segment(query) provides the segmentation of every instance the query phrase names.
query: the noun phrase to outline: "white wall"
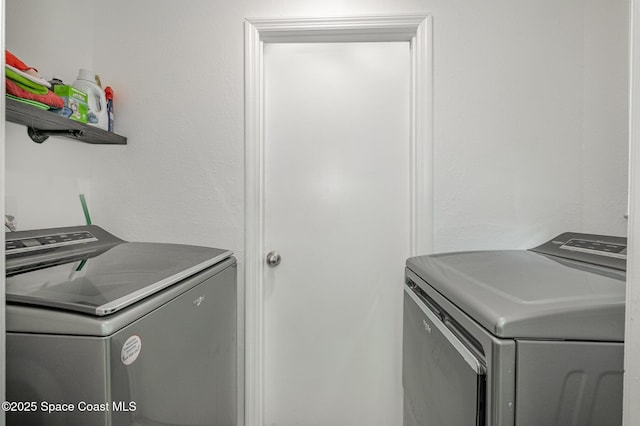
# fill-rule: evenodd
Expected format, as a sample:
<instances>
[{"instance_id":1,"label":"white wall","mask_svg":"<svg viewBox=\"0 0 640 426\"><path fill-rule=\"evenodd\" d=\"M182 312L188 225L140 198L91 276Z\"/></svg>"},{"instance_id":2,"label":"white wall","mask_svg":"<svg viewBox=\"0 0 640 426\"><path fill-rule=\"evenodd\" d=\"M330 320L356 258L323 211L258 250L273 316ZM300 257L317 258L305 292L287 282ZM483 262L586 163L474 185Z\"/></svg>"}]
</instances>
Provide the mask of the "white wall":
<instances>
[{"instance_id":1,"label":"white wall","mask_svg":"<svg viewBox=\"0 0 640 426\"><path fill-rule=\"evenodd\" d=\"M628 157L625 153L628 149L628 125L629 73L627 64L629 63L629 1L617 1L585 0L584 62L583 151L582 229L597 233L626 236L626 206L621 200L627 193Z\"/></svg>"},{"instance_id":2,"label":"white wall","mask_svg":"<svg viewBox=\"0 0 640 426\"><path fill-rule=\"evenodd\" d=\"M437 251L484 248L529 247L567 230L625 234L627 137L627 32L628 0L530 0L526 1L488 0L481 2L469 0L236 0L190 0L186 1L6 0L6 47L49 78L54 75L72 83L79 67L92 68L115 90L116 131L129 137L128 146L95 146L54 138L39 146L29 140L23 127L8 123L6 131L6 200L8 212L16 214L21 229L84 223L77 193L87 193L93 221L128 240L166 241L219 246L234 249L243 262L243 135L243 20L247 17L284 17L420 12L434 15L435 78L434 83L434 246Z\"/></svg>"},{"instance_id":3,"label":"white wall","mask_svg":"<svg viewBox=\"0 0 640 426\"><path fill-rule=\"evenodd\" d=\"M594 2L566 1L559 2L475 2L461 10L445 10L440 18L436 11L435 152L435 213L436 251L480 248L530 247L566 230L625 234L626 158L626 53L627 2ZM592 23L596 10L604 18L603 22ZM596 47L590 43L601 36ZM612 62L602 65L610 57Z\"/></svg>"},{"instance_id":4,"label":"white wall","mask_svg":"<svg viewBox=\"0 0 640 426\"><path fill-rule=\"evenodd\" d=\"M56 138L41 145L36 144L28 138L25 127L10 123L6 123L6 178L5 191L6 213L16 216L18 229L26 229L83 224L84 220L78 194L85 193L90 203L93 199L90 194L92 171L100 158L102 146L92 147L88 145ZM93 15L91 2L58 2L44 5L34 1L22 2L11 0L6 2L6 48L31 66L36 67L45 78L59 77L72 84L80 67L91 67L93 63L92 28L89 20L73 18L74 14ZM32 22L34 12L43 14L35 31L29 31L24 22Z\"/></svg>"},{"instance_id":5,"label":"white wall","mask_svg":"<svg viewBox=\"0 0 640 426\"><path fill-rule=\"evenodd\" d=\"M127 147L93 146L53 138L39 147L28 139L22 126L7 125L7 209L16 211L21 228L82 223L78 192L87 193L93 220L126 239L172 241L225 246L243 252L243 18L262 16L308 16L421 11L434 15L435 63L434 246L438 251L476 248L528 247L566 230L625 234L626 193L627 43L628 0L532 1L525 2L448 0L351 1L329 0L324 2L280 0L153 2L67 0L53 3L42 0L7 0L7 47L47 77L55 75L72 83L80 66L92 68L115 90L116 130L130 138ZM48 17L36 26L26 25L36 12Z\"/></svg>"}]
</instances>

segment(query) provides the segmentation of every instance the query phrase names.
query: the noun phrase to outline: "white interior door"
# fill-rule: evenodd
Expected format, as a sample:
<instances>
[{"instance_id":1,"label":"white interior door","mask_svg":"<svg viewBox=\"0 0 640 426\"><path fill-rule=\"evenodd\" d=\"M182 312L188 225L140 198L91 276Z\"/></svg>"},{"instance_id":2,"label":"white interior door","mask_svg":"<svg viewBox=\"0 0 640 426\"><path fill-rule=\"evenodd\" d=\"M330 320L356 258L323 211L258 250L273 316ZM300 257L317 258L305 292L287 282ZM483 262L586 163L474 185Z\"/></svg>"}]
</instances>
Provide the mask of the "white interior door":
<instances>
[{"instance_id":1,"label":"white interior door","mask_svg":"<svg viewBox=\"0 0 640 426\"><path fill-rule=\"evenodd\" d=\"M375 426L401 425L402 412L401 355L403 265L410 252L411 205L410 92L411 59L409 42L365 42L357 43L265 43L264 48L264 255L275 250L282 256L280 265L264 269L264 425Z\"/></svg>"}]
</instances>

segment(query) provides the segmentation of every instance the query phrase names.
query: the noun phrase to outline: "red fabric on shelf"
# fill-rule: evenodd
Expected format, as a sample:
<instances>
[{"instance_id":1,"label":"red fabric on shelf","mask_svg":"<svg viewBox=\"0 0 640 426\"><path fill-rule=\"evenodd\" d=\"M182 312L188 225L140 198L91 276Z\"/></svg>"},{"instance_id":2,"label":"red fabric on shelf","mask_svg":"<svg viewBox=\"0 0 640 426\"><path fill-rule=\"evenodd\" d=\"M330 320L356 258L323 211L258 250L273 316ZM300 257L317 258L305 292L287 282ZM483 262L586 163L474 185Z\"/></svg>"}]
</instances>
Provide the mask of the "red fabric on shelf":
<instances>
[{"instance_id":1,"label":"red fabric on shelf","mask_svg":"<svg viewBox=\"0 0 640 426\"><path fill-rule=\"evenodd\" d=\"M5 78L6 82L6 89L7 93L25 99L37 101L52 107L57 108L63 108L65 105L64 101L61 97L50 91L45 95L40 95L29 92L21 88L14 82L11 79Z\"/></svg>"},{"instance_id":2,"label":"red fabric on shelf","mask_svg":"<svg viewBox=\"0 0 640 426\"><path fill-rule=\"evenodd\" d=\"M10 52L7 50L5 50L6 64L8 64L22 71L26 71L30 69L34 69L34 68L28 66L18 58Z\"/></svg>"}]
</instances>

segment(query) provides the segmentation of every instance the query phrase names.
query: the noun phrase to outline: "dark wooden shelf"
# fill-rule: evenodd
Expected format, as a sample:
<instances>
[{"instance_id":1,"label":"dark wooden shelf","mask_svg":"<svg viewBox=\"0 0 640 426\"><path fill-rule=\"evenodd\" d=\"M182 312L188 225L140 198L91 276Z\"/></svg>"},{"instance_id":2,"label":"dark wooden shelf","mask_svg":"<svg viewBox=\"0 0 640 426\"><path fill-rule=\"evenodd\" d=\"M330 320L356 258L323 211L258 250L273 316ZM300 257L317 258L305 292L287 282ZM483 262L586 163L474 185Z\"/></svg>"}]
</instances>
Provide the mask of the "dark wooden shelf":
<instances>
[{"instance_id":1,"label":"dark wooden shelf","mask_svg":"<svg viewBox=\"0 0 640 426\"><path fill-rule=\"evenodd\" d=\"M93 144L114 144L123 145L127 144L127 138L123 136L92 126L69 119L47 110L43 110L38 108L6 97L6 120L15 123L23 125L29 128L34 129L36 134L41 134L47 136L47 131L52 131L51 136L58 136ZM34 130L30 130L30 137L37 142L42 142L46 137L41 140L34 139L31 134Z\"/></svg>"}]
</instances>

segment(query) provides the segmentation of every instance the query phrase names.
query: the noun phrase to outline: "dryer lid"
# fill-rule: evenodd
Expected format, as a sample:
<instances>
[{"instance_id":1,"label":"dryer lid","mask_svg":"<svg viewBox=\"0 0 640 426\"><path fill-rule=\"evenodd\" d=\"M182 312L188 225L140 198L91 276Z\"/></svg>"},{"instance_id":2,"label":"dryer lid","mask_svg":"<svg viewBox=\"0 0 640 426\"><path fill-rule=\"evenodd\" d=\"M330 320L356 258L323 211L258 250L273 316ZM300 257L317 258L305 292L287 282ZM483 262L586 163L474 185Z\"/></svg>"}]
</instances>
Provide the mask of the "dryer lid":
<instances>
[{"instance_id":1,"label":"dryer lid","mask_svg":"<svg viewBox=\"0 0 640 426\"><path fill-rule=\"evenodd\" d=\"M409 258L406 266L424 281L417 285L432 287L490 332L498 337L519 338L562 339L624 341L625 271L618 270L523 250L447 253Z\"/></svg>"}]
</instances>

